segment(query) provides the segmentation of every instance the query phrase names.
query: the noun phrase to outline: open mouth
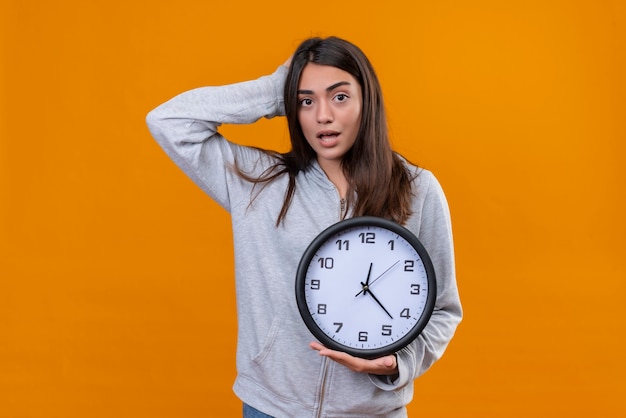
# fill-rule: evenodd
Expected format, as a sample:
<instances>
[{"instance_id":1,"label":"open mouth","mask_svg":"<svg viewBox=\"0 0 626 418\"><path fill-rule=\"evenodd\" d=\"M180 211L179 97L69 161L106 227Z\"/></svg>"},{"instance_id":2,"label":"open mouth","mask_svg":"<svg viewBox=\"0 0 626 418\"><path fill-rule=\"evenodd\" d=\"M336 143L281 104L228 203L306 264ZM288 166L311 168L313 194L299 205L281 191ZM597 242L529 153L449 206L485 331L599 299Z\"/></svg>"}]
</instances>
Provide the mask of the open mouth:
<instances>
[{"instance_id":1,"label":"open mouth","mask_svg":"<svg viewBox=\"0 0 626 418\"><path fill-rule=\"evenodd\" d=\"M323 143L330 143L335 142L340 133L336 132L333 132L327 131L329 132L322 132L318 133L317 138Z\"/></svg>"}]
</instances>

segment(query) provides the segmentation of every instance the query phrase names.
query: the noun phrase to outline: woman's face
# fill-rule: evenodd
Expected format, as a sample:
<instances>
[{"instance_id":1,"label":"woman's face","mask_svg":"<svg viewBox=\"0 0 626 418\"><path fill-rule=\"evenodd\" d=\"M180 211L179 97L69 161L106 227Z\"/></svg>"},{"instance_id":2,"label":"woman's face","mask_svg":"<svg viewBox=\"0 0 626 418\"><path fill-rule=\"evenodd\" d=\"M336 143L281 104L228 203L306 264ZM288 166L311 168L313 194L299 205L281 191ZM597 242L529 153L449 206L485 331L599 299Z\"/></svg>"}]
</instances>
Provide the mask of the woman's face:
<instances>
[{"instance_id":1,"label":"woman's face","mask_svg":"<svg viewBox=\"0 0 626 418\"><path fill-rule=\"evenodd\" d=\"M360 86L357 80L347 72L331 66L308 63L302 72L298 88L298 119L306 140L317 154L317 160L324 169L338 168L343 157L351 148L355 142L360 126L362 106L362 94Z\"/></svg>"}]
</instances>

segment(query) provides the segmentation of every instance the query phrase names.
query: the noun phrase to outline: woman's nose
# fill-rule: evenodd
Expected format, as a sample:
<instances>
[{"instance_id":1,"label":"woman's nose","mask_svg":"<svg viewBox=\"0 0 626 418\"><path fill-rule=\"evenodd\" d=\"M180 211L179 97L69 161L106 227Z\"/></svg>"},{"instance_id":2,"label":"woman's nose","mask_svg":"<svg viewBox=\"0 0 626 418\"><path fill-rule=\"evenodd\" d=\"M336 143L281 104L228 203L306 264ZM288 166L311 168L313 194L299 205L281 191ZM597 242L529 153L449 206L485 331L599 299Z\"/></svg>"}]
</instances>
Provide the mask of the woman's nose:
<instances>
[{"instance_id":1,"label":"woman's nose","mask_svg":"<svg viewBox=\"0 0 626 418\"><path fill-rule=\"evenodd\" d=\"M317 113L317 119L318 123L328 123L333 121L333 115L331 107L328 103L322 102L320 102L318 106Z\"/></svg>"}]
</instances>

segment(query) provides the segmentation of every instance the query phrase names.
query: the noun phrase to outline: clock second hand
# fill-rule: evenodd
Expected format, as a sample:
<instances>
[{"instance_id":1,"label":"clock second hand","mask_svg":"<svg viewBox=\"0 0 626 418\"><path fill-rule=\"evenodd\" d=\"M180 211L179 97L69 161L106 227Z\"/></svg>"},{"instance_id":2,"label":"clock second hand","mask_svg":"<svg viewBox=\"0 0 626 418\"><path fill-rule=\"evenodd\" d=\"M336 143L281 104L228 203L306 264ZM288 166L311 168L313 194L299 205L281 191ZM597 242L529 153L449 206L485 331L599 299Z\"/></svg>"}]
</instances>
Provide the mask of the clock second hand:
<instances>
[{"instance_id":1,"label":"clock second hand","mask_svg":"<svg viewBox=\"0 0 626 418\"><path fill-rule=\"evenodd\" d=\"M379 279L396 265L398 264L400 260L398 260L388 268L370 283L369 282L369 278L371 273L372 263L370 263L370 269L368 273L368 279L367 277L366 283L368 287ZM364 288L355 295L355 297L357 297L365 291L367 289Z\"/></svg>"}]
</instances>

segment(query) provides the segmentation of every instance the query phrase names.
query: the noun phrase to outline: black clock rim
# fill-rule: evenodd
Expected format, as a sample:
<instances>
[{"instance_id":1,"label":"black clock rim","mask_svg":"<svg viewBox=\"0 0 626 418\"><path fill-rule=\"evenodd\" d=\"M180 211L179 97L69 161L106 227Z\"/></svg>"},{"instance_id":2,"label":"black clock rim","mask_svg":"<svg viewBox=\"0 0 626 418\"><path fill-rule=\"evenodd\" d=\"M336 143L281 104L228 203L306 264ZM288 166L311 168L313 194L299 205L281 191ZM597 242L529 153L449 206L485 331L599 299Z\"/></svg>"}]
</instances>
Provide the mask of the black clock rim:
<instances>
[{"instance_id":1,"label":"black clock rim","mask_svg":"<svg viewBox=\"0 0 626 418\"><path fill-rule=\"evenodd\" d=\"M296 272L295 289L297 306L302 319L309 330L322 344L328 348L344 352L357 357L371 359L395 353L408 345L419 336L429 321L434 309L437 290L435 273L432 261L427 251L415 234L396 222L383 218L371 216L361 216L340 221L328 227L315 237L303 253ZM410 331L403 337L389 345L375 349L358 349L346 346L337 342L324 333L317 325L310 314L305 298L306 275L309 265L320 246L333 236L347 229L365 226L380 227L396 233L412 245L423 262L426 271L428 286L428 293L424 309L418 321Z\"/></svg>"}]
</instances>

